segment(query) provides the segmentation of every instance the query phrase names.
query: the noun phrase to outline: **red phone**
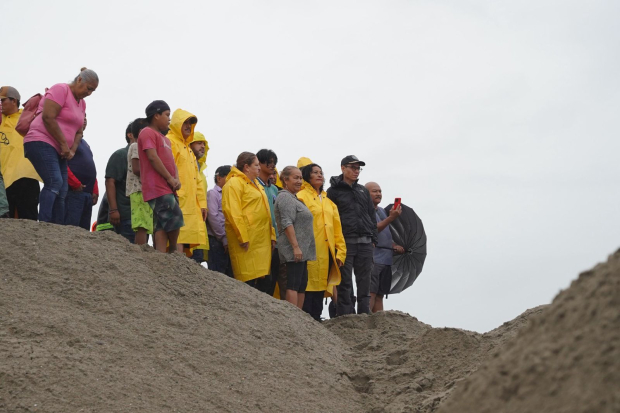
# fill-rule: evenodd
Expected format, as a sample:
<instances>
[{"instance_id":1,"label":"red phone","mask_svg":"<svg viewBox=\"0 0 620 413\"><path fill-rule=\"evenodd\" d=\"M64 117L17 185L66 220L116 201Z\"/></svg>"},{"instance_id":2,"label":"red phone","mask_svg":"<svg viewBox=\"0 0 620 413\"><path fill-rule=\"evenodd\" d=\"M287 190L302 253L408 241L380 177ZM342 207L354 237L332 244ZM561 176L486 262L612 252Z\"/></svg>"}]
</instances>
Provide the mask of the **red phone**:
<instances>
[{"instance_id":1,"label":"red phone","mask_svg":"<svg viewBox=\"0 0 620 413\"><path fill-rule=\"evenodd\" d=\"M401 198L395 198L393 209L398 209L396 208L400 207L401 203Z\"/></svg>"}]
</instances>

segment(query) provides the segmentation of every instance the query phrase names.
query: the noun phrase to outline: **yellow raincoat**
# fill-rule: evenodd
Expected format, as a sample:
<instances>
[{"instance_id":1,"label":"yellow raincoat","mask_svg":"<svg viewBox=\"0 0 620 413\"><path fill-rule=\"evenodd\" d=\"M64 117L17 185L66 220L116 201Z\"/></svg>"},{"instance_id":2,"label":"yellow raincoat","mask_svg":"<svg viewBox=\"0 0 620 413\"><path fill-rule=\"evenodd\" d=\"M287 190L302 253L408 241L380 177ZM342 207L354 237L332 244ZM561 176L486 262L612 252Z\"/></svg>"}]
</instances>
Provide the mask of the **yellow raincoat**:
<instances>
[{"instance_id":1,"label":"yellow raincoat","mask_svg":"<svg viewBox=\"0 0 620 413\"><path fill-rule=\"evenodd\" d=\"M6 116L2 115L2 122L0 125L0 162L1 170L4 180L5 188L11 187L12 183L22 178L30 178L42 181L29 160L24 157L23 138L15 129L23 110L20 110L12 115Z\"/></svg>"},{"instance_id":2,"label":"yellow raincoat","mask_svg":"<svg viewBox=\"0 0 620 413\"><path fill-rule=\"evenodd\" d=\"M341 223L337 207L327 196L326 192L322 191L320 198L317 192L309 183L304 181L302 188L297 194L298 199L302 201L313 214L313 221L317 260L308 262L308 280L306 291L325 291L325 297L332 296L333 287L339 285L341 281L340 269L336 263L337 258L344 263L346 258L346 243L342 231ZM330 254L334 265L329 266Z\"/></svg>"},{"instance_id":3,"label":"yellow raincoat","mask_svg":"<svg viewBox=\"0 0 620 413\"><path fill-rule=\"evenodd\" d=\"M208 189L208 185L207 180L204 173L207 167L206 162L207 154L209 150L208 142L205 137L202 133L198 131L194 131L194 137L193 142L198 142L203 141L205 144L205 152L203 156L198 160L199 170L200 175L202 175L202 181L205 194L206 194ZM191 253L195 249L200 249L204 250L204 260L207 261L208 257L207 252L209 249L208 234L205 233L206 237L204 243L197 246L191 249Z\"/></svg>"},{"instance_id":4,"label":"yellow raincoat","mask_svg":"<svg viewBox=\"0 0 620 413\"><path fill-rule=\"evenodd\" d=\"M177 191L185 225L181 228L177 243L188 244L192 247L205 243L206 237L206 226L202 216L201 208L207 208L206 194L203 183L204 177L199 171L196 159L189 145L194 139L194 123L191 128L191 133L187 139L183 139L181 128L184 121L191 117L196 117L192 114L182 109L176 109L172 116L169 133L167 135L172 144L172 150L181 184L181 189Z\"/></svg>"},{"instance_id":5,"label":"yellow raincoat","mask_svg":"<svg viewBox=\"0 0 620 413\"><path fill-rule=\"evenodd\" d=\"M271 269L272 242L277 239L272 225L270 208L266 194L262 186L251 180L241 171L233 166L227 178L226 184L222 189L222 208L225 218L225 226L230 257L235 278L240 281L245 282L268 275ZM246 252L240 245L249 241L249 248Z\"/></svg>"}]
</instances>

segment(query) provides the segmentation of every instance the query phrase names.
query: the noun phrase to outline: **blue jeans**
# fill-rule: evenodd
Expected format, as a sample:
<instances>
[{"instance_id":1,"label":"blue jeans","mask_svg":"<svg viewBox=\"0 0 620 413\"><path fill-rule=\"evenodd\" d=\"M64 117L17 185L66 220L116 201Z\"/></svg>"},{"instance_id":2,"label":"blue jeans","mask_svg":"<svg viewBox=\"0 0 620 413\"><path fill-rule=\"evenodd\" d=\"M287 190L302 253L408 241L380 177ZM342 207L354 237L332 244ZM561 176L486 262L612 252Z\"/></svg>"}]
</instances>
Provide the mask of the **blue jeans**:
<instances>
[{"instance_id":1,"label":"blue jeans","mask_svg":"<svg viewBox=\"0 0 620 413\"><path fill-rule=\"evenodd\" d=\"M208 265L209 270L216 271L227 275L232 278L232 269L229 255L225 252L223 244L216 237L209 235L208 238L209 242Z\"/></svg>"},{"instance_id":2,"label":"blue jeans","mask_svg":"<svg viewBox=\"0 0 620 413\"><path fill-rule=\"evenodd\" d=\"M122 235L125 238L131 243L134 244L135 242L135 233L132 228L131 218L127 220L121 220L120 225L118 226L114 226L114 231L118 234Z\"/></svg>"},{"instance_id":3,"label":"blue jeans","mask_svg":"<svg viewBox=\"0 0 620 413\"><path fill-rule=\"evenodd\" d=\"M68 190L67 167L67 161L61 157L53 146L47 143L38 141L24 143L24 153L26 158L30 160L36 171L43 180L44 185L39 198L39 222L49 222L63 225L65 216L65 200Z\"/></svg>"},{"instance_id":4,"label":"blue jeans","mask_svg":"<svg viewBox=\"0 0 620 413\"><path fill-rule=\"evenodd\" d=\"M81 191L68 191L65 203L66 207L65 224L68 225L78 226L87 230L90 231L90 222L92 214L92 195L89 193Z\"/></svg>"}]
</instances>

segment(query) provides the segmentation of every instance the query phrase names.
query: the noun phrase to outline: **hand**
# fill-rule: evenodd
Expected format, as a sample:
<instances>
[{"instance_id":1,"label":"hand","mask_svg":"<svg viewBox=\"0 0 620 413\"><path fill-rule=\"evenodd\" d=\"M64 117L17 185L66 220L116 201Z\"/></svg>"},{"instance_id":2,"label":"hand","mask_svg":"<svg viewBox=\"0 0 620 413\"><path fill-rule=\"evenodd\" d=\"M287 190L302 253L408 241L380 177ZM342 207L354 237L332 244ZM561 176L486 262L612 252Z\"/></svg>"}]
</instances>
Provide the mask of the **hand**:
<instances>
[{"instance_id":1,"label":"hand","mask_svg":"<svg viewBox=\"0 0 620 413\"><path fill-rule=\"evenodd\" d=\"M203 221L206 221L207 217L207 209L205 208L201 208L202 218Z\"/></svg>"},{"instance_id":2,"label":"hand","mask_svg":"<svg viewBox=\"0 0 620 413\"><path fill-rule=\"evenodd\" d=\"M224 250L224 251L227 255L229 251L228 246L227 244L223 246Z\"/></svg>"},{"instance_id":3,"label":"hand","mask_svg":"<svg viewBox=\"0 0 620 413\"><path fill-rule=\"evenodd\" d=\"M98 196L100 195L96 194L92 194L92 198L93 206L97 204L98 200Z\"/></svg>"},{"instance_id":4,"label":"hand","mask_svg":"<svg viewBox=\"0 0 620 413\"><path fill-rule=\"evenodd\" d=\"M402 246L398 245L394 245L393 248L394 251L398 254L404 254L405 252L404 248Z\"/></svg>"},{"instance_id":5,"label":"hand","mask_svg":"<svg viewBox=\"0 0 620 413\"><path fill-rule=\"evenodd\" d=\"M271 244L271 251L273 252L276 246L276 241L273 241L272 239Z\"/></svg>"},{"instance_id":6,"label":"hand","mask_svg":"<svg viewBox=\"0 0 620 413\"><path fill-rule=\"evenodd\" d=\"M240 243L240 245L244 250L245 251L247 252L249 249L249 242L245 242L247 243Z\"/></svg>"},{"instance_id":7,"label":"hand","mask_svg":"<svg viewBox=\"0 0 620 413\"><path fill-rule=\"evenodd\" d=\"M336 262L338 267L342 267L344 264L340 259L336 259Z\"/></svg>"},{"instance_id":8,"label":"hand","mask_svg":"<svg viewBox=\"0 0 620 413\"><path fill-rule=\"evenodd\" d=\"M85 185L80 185L78 188L72 189L72 191L81 192L82 192L85 187Z\"/></svg>"},{"instance_id":9,"label":"hand","mask_svg":"<svg viewBox=\"0 0 620 413\"><path fill-rule=\"evenodd\" d=\"M60 148L60 154L61 158L66 159L68 160L72 158L74 154L72 156L71 151L69 148L66 144L62 144Z\"/></svg>"},{"instance_id":10,"label":"hand","mask_svg":"<svg viewBox=\"0 0 620 413\"><path fill-rule=\"evenodd\" d=\"M109 222L114 226L116 226L120 225L120 214L118 210L114 210L114 211L109 212Z\"/></svg>"},{"instance_id":11,"label":"hand","mask_svg":"<svg viewBox=\"0 0 620 413\"><path fill-rule=\"evenodd\" d=\"M176 178L175 177L171 177L167 182L170 187L175 191L179 190L181 188L181 184L179 180Z\"/></svg>"},{"instance_id":12,"label":"hand","mask_svg":"<svg viewBox=\"0 0 620 413\"><path fill-rule=\"evenodd\" d=\"M295 262L299 262L301 261L303 257L301 249L300 250L299 246L294 246L293 248L294 258Z\"/></svg>"},{"instance_id":13,"label":"hand","mask_svg":"<svg viewBox=\"0 0 620 413\"><path fill-rule=\"evenodd\" d=\"M400 205L396 208L394 208L390 210L389 217L393 220L394 220L399 217L402 213L402 206Z\"/></svg>"}]
</instances>

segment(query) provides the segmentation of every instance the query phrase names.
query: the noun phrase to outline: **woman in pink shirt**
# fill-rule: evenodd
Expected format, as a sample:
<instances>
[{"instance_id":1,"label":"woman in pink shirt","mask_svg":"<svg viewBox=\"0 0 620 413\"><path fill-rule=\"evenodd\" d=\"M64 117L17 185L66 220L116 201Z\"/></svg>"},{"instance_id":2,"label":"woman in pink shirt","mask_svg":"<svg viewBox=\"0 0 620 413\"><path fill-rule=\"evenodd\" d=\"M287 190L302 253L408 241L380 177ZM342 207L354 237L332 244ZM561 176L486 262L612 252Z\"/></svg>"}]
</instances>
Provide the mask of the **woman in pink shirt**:
<instances>
[{"instance_id":1,"label":"woman in pink shirt","mask_svg":"<svg viewBox=\"0 0 620 413\"><path fill-rule=\"evenodd\" d=\"M38 113L24 138L24 149L25 157L29 159L42 179L44 184L40 194L39 221L64 224L65 208L65 198L68 190L67 167L67 161L73 157L81 140L86 107L83 99L96 90L99 82L98 76L93 70L82 68L81 73L69 84L61 83L53 86L47 90L44 97L39 104Z\"/></svg>"}]
</instances>

